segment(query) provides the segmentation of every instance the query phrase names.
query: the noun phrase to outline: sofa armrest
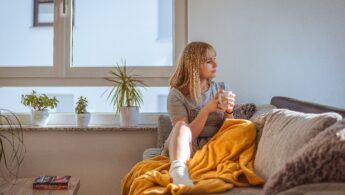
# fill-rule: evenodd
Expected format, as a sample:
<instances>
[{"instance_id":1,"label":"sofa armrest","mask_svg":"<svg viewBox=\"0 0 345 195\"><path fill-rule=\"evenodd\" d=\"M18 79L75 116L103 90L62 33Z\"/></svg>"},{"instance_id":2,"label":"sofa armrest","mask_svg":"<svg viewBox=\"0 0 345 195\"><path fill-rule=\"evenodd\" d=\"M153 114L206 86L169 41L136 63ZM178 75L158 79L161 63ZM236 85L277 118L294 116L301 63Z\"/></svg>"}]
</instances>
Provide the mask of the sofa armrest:
<instances>
[{"instance_id":1,"label":"sofa armrest","mask_svg":"<svg viewBox=\"0 0 345 195\"><path fill-rule=\"evenodd\" d=\"M161 151L161 148L150 148L146 149L143 153L143 160L145 160L153 157L156 156L160 155Z\"/></svg>"}]
</instances>

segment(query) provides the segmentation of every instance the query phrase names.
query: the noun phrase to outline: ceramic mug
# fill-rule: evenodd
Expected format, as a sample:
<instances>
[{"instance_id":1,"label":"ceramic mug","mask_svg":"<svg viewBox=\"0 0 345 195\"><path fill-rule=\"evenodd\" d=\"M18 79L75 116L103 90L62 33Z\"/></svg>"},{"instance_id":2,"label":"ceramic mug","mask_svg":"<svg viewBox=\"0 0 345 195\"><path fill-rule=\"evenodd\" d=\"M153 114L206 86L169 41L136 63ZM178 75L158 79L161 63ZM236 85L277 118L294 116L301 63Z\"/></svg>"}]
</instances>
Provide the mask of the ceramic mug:
<instances>
[{"instance_id":1,"label":"ceramic mug","mask_svg":"<svg viewBox=\"0 0 345 195\"><path fill-rule=\"evenodd\" d=\"M222 91L224 92L220 94L219 97L219 103L225 105L227 104L225 103L224 102L224 101L230 98L234 95L232 92L233 91Z\"/></svg>"}]
</instances>

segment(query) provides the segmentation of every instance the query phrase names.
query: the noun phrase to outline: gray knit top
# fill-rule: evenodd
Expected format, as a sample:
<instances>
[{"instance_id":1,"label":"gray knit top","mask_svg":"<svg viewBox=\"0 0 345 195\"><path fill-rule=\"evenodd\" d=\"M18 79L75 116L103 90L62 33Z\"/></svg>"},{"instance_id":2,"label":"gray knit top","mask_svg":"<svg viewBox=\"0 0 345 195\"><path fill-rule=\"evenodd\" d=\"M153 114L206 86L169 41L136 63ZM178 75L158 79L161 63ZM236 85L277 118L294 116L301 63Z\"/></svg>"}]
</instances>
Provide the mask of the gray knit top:
<instances>
[{"instance_id":1,"label":"gray knit top","mask_svg":"<svg viewBox=\"0 0 345 195\"><path fill-rule=\"evenodd\" d=\"M228 92L230 87L223 82L217 82L211 81L211 84L208 90L202 93L202 102L198 105L188 96L184 96L179 90L175 88L171 88L168 95L167 100L167 108L170 119L172 123L176 122L187 116L189 123L193 121L196 117L201 109L203 107L213 98L218 90L222 88ZM208 117L204 127L202 131L198 137L212 137L218 130L222 124L224 117L224 112L212 112Z\"/></svg>"}]
</instances>

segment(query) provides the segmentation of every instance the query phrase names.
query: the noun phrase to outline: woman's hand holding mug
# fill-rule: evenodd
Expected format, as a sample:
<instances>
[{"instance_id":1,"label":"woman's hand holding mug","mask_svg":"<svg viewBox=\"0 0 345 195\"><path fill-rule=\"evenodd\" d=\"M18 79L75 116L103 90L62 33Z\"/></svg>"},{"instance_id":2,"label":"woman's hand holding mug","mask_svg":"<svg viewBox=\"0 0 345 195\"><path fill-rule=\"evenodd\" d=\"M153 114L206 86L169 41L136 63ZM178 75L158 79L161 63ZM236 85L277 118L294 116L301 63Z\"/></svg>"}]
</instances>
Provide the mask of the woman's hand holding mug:
<instances>
[{"instance_id":1,"label":"woman's hand holding mug","mask_svg":"<svg viewBox=\"0 0 345 195\"><path fill-rule=\"evenodd\" d=\"M232 113L233 111L233 107L234 109L236 95L230 91L225 91L222 89L220 90L219 91L218 100L219 107L222 108L220 109L225 111L223 112Z\"/></svg>"},{"instance_id":2,"label":"woman's hand holding mug","mask_svg":"<svg viewBox=\"0 0 345 195\"><path fill-rule=\"evenodd\" d=\"M225 91L222 89L220 89L216 94L213 99L212 99L201 109L204 111L208 114L212 113L213 112L226 112L231 113L233 110L236 95L234 94L230 91Z\"/></svg>"}]
</instances>

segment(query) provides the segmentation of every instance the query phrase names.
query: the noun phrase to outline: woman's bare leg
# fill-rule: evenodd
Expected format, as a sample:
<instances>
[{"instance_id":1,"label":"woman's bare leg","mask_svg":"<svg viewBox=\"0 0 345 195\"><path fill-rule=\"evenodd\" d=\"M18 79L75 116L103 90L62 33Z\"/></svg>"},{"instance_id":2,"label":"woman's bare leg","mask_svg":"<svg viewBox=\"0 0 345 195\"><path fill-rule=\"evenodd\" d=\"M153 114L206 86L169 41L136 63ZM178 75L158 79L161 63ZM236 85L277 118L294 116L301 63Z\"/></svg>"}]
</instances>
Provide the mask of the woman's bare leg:
<instances>
[{"instance_id":1,"label":"woman's bare leg","mask_svg":"<svg viewBox=\"0 0 345 195\"><path fill-rule=\"evenodd\" d=\"M169 155L171 163L170 171L169 172L173 179L173 183L178 184L193 185L193 182L189 179L188 169L186 165L187 160L191 157L191 150L192 134L191 130L185 122L180 121L175 124L170 137L169 144L168 149L169 147Z\"/></svg>"},{"instance_id":2,"label":"woman's bare leg","mask_svg":"<svg viewBox=\"0 0 345 195\"><path fill-rule=\"evenodd\" d=\"M172 134L170 138L169 145L169 155L170 161L179 160L186 163L187 161L190 157L191 153L191 149L192 135L191 130L186 123L182 121L178 121L175 125L172 131Z\"/></svg>"}]
</instances>

